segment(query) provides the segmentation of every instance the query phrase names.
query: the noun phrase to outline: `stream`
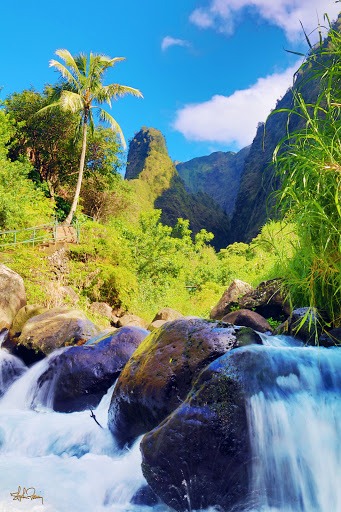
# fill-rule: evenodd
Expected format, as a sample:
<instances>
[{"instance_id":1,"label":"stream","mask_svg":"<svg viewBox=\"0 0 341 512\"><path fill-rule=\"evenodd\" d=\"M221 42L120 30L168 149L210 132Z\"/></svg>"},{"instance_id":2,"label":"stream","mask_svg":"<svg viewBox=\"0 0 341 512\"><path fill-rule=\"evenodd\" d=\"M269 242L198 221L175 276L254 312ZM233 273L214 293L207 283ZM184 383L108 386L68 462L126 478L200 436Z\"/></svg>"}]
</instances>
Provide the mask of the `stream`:
<instances>
[{"instance_id":1,"label":"stream","mask_svg":"<svg viewBox=\"0 0 341 512\"><path fill-rule=\"evenodd\" d=\"M92 418L89 410L67 414L54 412L50 407L53 397L53 383L47 388L37 391L37 379L47 369L48 357L26 370L19 359L0 348L0 386L5 392L0 400L0 512L164 512L172 510L164 505L149 506L130 505L131 498L145 482L141 469L141 458L138 439L131 449L123 452L118 449L107 427L107 414L113 388L104 396L94 413L102 428ZM275 382L259 383L260 389L255 389L247 405L247 409L253 458L250 495L241 512L341 512L341 486L339 482L341 473L341 349L304 348L290 338L263 336L264 346L252 346L242 350L267 350L269 366L276 375ZM44 499L12 499L19 487L35 487L35 494ZM296 367L296 372L288 373L290 367ZM20 375L17 379L12 385L13 376ZM57 350L49 358L56 357Z\"/></svg>"}]
</instances>

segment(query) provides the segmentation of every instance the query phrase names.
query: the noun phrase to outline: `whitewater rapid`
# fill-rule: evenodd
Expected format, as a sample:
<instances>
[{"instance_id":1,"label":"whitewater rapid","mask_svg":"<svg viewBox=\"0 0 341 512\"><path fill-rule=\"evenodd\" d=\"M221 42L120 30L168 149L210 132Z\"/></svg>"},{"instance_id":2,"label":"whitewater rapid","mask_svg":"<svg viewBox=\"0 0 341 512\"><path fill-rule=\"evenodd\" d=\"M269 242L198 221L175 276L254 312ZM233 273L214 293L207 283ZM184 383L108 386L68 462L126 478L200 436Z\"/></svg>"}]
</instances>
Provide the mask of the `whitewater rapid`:
<instances>
[{"instance_id":1,"label":"whitewater rapid","mask_svg":"<svg viewBox=\"0 0 341 512\"><path fill-rule=\"evenodd\" d=\"M172 510L162 504L152 507L132 505L130 501L137 490L146 483L141 470L141 457L138 439L130 450L119 451L107 427L107 417L113 386L106 394L94 412L102 428L92 418L89 410L67 414L54 412L51 408L54 390L53 380L43 389L38 390L37 381L56 353L27 369L21 362L4 349L0 349L0 382L6 391L0 400L0 512L164 512ZM252 346L242 350L267 351L268 366L277 377L266 382L262 373L262 389L255 389L247 404L253 459L251 471L251 487L247 502L237 512L341 512L341 488L339 481L341 470L341 349L306 348L292 339L280 337L262 338L266 346ZM36 495L42 496L44 500L13 500L11 494L18 490L18 486L35 488ZM9 385L14 374L18 379ZM288 368L296 368L292 373Z\"/></svg>"}]
</instances>

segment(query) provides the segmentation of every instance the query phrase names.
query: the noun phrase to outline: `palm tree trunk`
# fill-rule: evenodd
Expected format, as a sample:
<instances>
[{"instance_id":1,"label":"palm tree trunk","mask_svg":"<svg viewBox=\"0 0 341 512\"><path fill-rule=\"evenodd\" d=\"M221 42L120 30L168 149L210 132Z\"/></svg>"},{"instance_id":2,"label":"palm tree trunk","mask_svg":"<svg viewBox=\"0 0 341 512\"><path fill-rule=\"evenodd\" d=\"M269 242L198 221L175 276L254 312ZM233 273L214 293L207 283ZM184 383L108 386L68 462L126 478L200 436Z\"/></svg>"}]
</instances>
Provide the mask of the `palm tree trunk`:
<instances>
[{"instance_id":1,"label":"palm tree trunk","mask_svg":"<svg viewBox=\"0 0 341 512\"><path fill-rule=\"evenodd\" d=\"M70 211L68 215L63 223L65 225L70 225L72 221L78 203L81 187L84 169L86 150L87 132L87 128L88 110L86 110L84 114L83 126L82 147L80 162L79 167L79 171L76 189L74 197Z\"/></svg>"}]
</instances>

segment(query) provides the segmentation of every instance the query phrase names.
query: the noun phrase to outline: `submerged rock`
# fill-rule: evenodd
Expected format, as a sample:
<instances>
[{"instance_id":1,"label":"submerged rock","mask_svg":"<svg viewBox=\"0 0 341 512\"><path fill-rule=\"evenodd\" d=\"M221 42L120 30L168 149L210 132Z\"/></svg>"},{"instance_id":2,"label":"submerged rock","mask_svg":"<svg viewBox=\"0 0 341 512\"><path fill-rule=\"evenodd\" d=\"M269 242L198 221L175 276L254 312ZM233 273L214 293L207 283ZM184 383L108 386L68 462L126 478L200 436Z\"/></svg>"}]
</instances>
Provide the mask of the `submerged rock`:
<instances>
[{"instance_id":1,"label":"submerged rock","mask_svg":"<svg viewBox=\"0 0 341 512\"><path fill-rule=\"evenodd\" d=\"M135 327L124 327L113 332L89 340L84 346L72 347L59 355L51 361L49 368L38 378L38 388L53 382L55 388L53 404L54 411L67 412L80 411L92 407L96 407L105 393L112 386L132 354L150 331Z\"/></svg>"},{"instance_id":2,"label":"submerged rock","mask_svg":"<svg viewBox=\"0 0 341 512\"><path fill-rule=\"evenodd\" d=\"M1 349L0 352L0 397L6 392L10 385L22 375L27 369L27 368L24 364L19 358L12 355L7 350Z\"/></svg>"},{"instance_id":3,"label":"submerged rock","mask_svg":"<svg viewBox=\"0 0 341 512\"><path fill-rule=\"evenodd\" d=\"M167 323L149 335L131 357L120 376L114 390L109 411L109 427L120 446L131 442L137 437L155 427L175 409L186 397L192 386L193 379L210 363L231 349L253 343L261 343L260 337L252 329L235 327L220 323L199 319L179 319Z\"/></svg>"}]
</instances>

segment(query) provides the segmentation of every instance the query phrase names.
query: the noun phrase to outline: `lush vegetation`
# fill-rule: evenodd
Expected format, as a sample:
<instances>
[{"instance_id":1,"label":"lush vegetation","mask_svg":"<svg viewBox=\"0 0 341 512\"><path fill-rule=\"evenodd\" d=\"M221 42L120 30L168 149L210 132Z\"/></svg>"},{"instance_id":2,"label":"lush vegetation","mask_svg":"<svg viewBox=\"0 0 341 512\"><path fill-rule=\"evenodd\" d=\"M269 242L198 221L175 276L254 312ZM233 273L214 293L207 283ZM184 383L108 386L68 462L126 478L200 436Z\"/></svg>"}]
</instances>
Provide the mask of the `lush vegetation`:
<instances>
[{"instance_id":1,"label":"lush vegetation","mask_svg":"<svg viewBox=\"0 0 341 512\"><path fill-rule=\"evenodd\" d=\"M95 301L107 301L117 312L130 311L150 321L159 308L170 306L185 314L207 316L227 286L237 278L255 285L266 279L281 277L293 306L309 305L326 311L333 326L341 325L341 200L340 195L341 121L340 73L341 35L332 28L328 40L312 51L299 71L295 88L268 120L264 144L271 142L269 148L275 147L273 167L264 169L263 184L272 182L279 190L270 200L277 205L277 222L270 220L249 244L239 242L226 246L227 234L222 230L223 220L219 212L204 194L188 194L168 154L164 138L158 130L143 128L131 141L125 181L119 172L124 162L124 153L118 136L110 128L96 127L89 133L84 160L84 172L77 215L83 223L81 244L61 251L62 265L37 248L23 246L1 249L0 260L21 274L25 279L29 302L39 302L49 306L69 303L90 312L90 304ZM84 145L73 136L80 117L77 112L64 112L49 107L55 88L47 85L42 93L32 90L12 94L3 103L0 115L0 226L2 230L48 223L57 212L60 221L69 213L79 171L79 159ZM247 159L247 166L260 152L258 134ZM257 198L264 203L269 192L267 188ZM307 96L311 83L315 101L308 101ZM68 287L77 293L79 300L64 291ZM218 223L215 242L210 229ZM82 211L95 220L86 222ZM279 129L269 133L272 125ZM249 195L258 194L253 189Z\"/></svg>"},{"instance_id":2,"label":"lush vegetation","mask_svg":"<svg viewBox=\"0 0 341 512\"><path fill-rule=\"evenodd\" d=\"M113 117L99 106L106 102L111 108L111 100L130 94L142 98L141 92L136 89L114 83L104 86L103 81L104 75L107 69L114 66L116 62L124 60L124 58L111 58L104 55L90 53L89 58L84 54L73 56L65 49L60 49L55 52L57 56L63 60L65 64L62 64L54 59L50 61L50 66L54 67L60 72L61 78L60 83L52 88L52 95L47 105L38 111L38 115L52 109L74 113L78 119L78 131L82 133L82 141L78 177L73 199L70 210L65 220L65 224L70 224L76 211L81 188L85 163L87 144L88 124L92 133L94 130L94 111L98 113L99 119L105 122L120 136L123 146L125 146L125 140L121 129Z\"/></svg>"},{"instance_id":3,"label":"lush vegetation","mask_svg":"<svg viewBox=\"0 0 341 512\"><path fill-rule=\"evenodd\" d=\"M338 29L331 28L326 42L321 37L319 47L310 54L299 71L304 86L318 79L321 85L317 101L309 104L304 98L299 88L295 92L293 108L285 111L287 115L300 118L303 128L295 131L290 131L277 147L274 156L276 171L281 181L281 190L276 194L277 208L296 228L297 240L293 247L293 257L283 259L282 265L285 282L294 303L307 304L327 313L332 324L336 326L341 325L341 166L341 96L340 92L341 74L340 70L341 50L341 36Z\"/></svg>"}]
</instances>

